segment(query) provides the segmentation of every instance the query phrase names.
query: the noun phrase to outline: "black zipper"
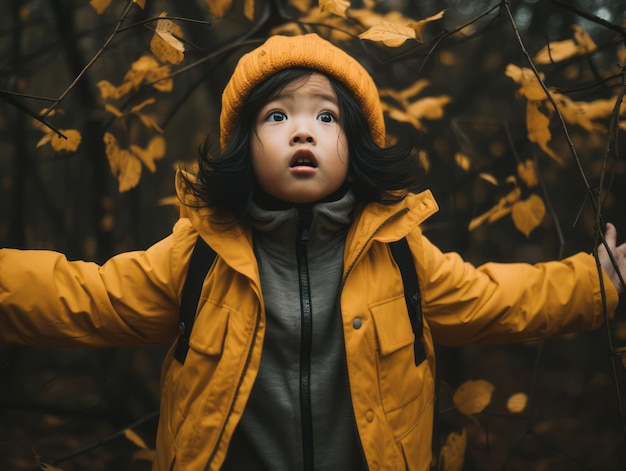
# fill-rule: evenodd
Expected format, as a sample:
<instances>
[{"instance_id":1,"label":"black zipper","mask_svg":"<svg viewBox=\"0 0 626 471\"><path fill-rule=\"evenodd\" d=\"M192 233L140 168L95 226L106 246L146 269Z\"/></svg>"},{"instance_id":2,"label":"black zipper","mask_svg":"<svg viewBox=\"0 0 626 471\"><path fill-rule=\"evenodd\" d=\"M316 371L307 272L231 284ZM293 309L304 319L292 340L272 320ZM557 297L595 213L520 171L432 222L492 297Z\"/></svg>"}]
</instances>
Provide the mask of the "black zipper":
<instances>
[{"instance_id":1,"label":"black zipper","mask_svg":"<svg viewBox=\"0 0 626 471\"><path fill-rule=\"evenodd\" d=\"M303 471L312 471L314 467L313 432L312 408L311 403L311 354L313 331L313 324L311 304L310 282L308 270L307 249L309 238L309 228L311 221L311 213L307 210L300 210L298 216L296 250L301 312L300 379L300 401L302 436L303 464Z\"/></svg>"}]
</instances>

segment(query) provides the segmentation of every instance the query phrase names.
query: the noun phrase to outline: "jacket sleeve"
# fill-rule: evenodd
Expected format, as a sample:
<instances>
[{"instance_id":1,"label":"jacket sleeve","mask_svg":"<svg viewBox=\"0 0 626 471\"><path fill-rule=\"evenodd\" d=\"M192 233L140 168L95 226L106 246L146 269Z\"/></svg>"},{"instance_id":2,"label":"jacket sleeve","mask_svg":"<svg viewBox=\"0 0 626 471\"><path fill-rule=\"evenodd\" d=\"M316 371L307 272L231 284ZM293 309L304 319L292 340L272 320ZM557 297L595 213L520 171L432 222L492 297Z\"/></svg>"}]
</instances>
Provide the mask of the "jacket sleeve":
<instances>
[{"instance_id":1,"label":"jacket sleeve","mask_svg":"<svg viewBox=\"0 0 626 471\"><path fill-rule=\"evenodd\" d=\"M615 310L618 300L617 291L606 274L599 274L594 257L588 254L580 253L563 260L536 264L512 263L488 263L477 268L464 261L455 253L443 253L426 238L422 237L423 274L425 281L423 288L424 311L435 342L447 345L459 346L474 343L507 343L536 340L550 335L589 330L601 325L604 302L609 314Z\"/></svg>"},{"instance_id":2,"label":"jacket sleeve","mask_svg":"<svg viewBox=\"0 0 626 471\"><path fill-rule=\"evenodd\" d=\"M182 221L175 226L174 233L145 251L128 252L115 256L102 265L81 261L69 261L61 254L52 251L0 249L0 342L7 343L65 347L80 346L117 346L168 342L177 334L178 307L187 265L195 239L189 225Z\"/></svg>"}]
</instances>

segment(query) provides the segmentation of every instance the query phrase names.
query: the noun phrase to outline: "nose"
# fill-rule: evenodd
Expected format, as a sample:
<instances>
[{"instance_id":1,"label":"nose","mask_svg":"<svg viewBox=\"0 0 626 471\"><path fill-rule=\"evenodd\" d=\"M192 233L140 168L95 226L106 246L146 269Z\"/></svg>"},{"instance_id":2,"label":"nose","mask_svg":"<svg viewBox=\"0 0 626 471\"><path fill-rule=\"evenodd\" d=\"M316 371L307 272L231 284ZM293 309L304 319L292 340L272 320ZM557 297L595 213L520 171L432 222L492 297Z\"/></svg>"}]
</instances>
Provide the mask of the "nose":
<instances>
[{"instance_id":1,"label":"nose","mask_svg":"<svg viewBox=\"0 0 626 471\"><path fill-rule=\"evenodd\" d=\"M314 136L310 128L303 123L298 123L294 129L291 140L292 144L307 143L314 143L315 141Z\"/></svg>"}]
</instances>

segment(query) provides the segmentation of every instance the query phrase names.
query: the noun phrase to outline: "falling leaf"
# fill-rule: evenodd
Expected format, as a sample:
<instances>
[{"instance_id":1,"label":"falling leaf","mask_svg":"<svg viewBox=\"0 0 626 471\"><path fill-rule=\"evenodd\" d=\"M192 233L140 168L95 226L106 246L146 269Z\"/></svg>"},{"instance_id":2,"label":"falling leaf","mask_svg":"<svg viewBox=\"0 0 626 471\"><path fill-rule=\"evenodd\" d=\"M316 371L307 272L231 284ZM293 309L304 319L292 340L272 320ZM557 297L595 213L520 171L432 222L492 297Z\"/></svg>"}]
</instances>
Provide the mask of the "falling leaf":
<instances>
[{"instance_id":1,"label":"falling leaf","mask_svg":"<svg viewBox=\"0 0 626 471\"><path fill-rule=\"evenodd\" d=\"M148 449L148 447L145 443L143 439L135 432L132 429L128 428L123 431L125 437L133 443L140 448L144 449Z\"/></svg>"},{"instance_id":2,"label":"falling leaf","mask_svg":"<svg viewBox=\"0 0 626 471\"><path fill-rule=\"evenodd\" d=\"M137 113L147 106L154 104L157 101L153 98L148 98L142 102L132 107L130 111L132 113Z\"/></svg>"},{"instance_id":3,"label":"falling leaf","mask_svg":"<svg viewBox=\"0 0 626 471\"><path fill-rule=\"evenodd\" d=\"M142 113L137 113L136 115L138 116L141 121L146 127L154 130L162 134L164 132L163 130L152 117Z\"/></svg>"},{"instance_id":4,"label":"falling leaf","mask_svg":"<svg viewBox=\"0 0 626 471\"><path fill-rule=\"evenodd\" d=\"M527 104L527 117L526 115L528 137L530 141L538 144L541 148L545 152L558 163L562 165L564 164L564 160L548 147L548 143L551 138L551 133L549 129L549 119L539 110L539 106L536 102L528 101Z\"/></svg>"},{"instance_id":5,"label":"falling leaf","mask_svg":"<svg viewBox=\"0 0 626 471\"><path fill-rule=\"evenodd\" d=\"M471 162L469 158L464 154L458 151L455 155L455 163L461 168L466 171L469 171L471 167Z\"/></svg>"},{"instance_id":6,"label":"falling leaf","mask_svg":"<svg viewBox=\"0 0 626 471\"><path fill-rule=\"evenodd\" d=\"M409 39L416 39L415 30L409 26L385 21L381 21L381 22L373 26L363 33L359 34L358 38L382 43L388 47L397 47L402 45Z\"/></svg>"},{"instance_id":7,"label":"falling leaf","mask_svg":"<svg viewBox=\"0 0 626 471\"><path fill-rule=\"evenodd\" d=\"M153 462L156 456L156 451L152 449L142 449L135 451L132 455L132 459L135 460L140 460L144 461Z\"/></svg>"},{"instance_id":8,"label":"falling leaf","mask_svg":"<svg viewBox=\"0 0 626 471\"><path fill-rule=\"evenodd\" d=\"M223 18L226 12L230 9L233 0L206 0L209 8L210 14L216 18Z\"/></svg>"},{"instance_id":9,"label":"falling leaf","mask_svg":"<svg viewBox=\"0 0 626 471\"><path fill-rule=\"evenodd\" d=\"M419 42L423 42L423 31L426 25L431 22L442 18L444 14L445 10L441 10L440 12L432 16L425 19L410 23L409 25L414 29L415 33L415 39Z\"/></svg>"},{"instance_id":10,"label":"falling leaf","mask_svg":"<svg viewBox=\"0 0 626 471\"><path fill-rule=\"evenodd\" d=\"M37 143L36 146L37 148L41 147L46 144L50 142L52 138L53 134L52 132L46 132Z\"/></svg>"},{"instance_id":11,"label":"falling leaf","mask_svg":"<svg viewBox=\"0 0 626 471\"><path fill-rule=\"evenodd\" d=\"M546 94L539 81L532 70L527 68L521 68L513 64L509 64L506 69L505 74L521 86L518 92L521 95L532 101L540 101L546 99ZM542 81L544 75L540 74Z\"/></svg>"},{"instance_id":12,"label":"falling leaf","mask_svg":"<svg viewBox=\"0 0 626 471\"><path fill-rule=\"evenodd\" d=\"M498 185L498 181L497 180L493 175L483 172L482 172L477 176L482 179L496 186Z\"/></svg>"},{"instance_id":13,"label":"falling leaf","mask_svg":"<svg viewBox=\"0 0 626 471\"><path fill-rule=\"evenodd\" d=\"M512 413L519 413L525 410L528 400L528 396L524 393L519 392L510 396L507 402L507 409Z\"/></svg>"},{"instance_id":14,"label":"falling leaf","mask_svg":"<svg viewBox=\"0 0 626 471\"><path fill-rule=\"evenodd\" d=\"M182 29L176 24L170 20L166 19L159 19L157 23L156 29L150 44L150 50L157 58L163 62L168 62L174 64L179 64L184 58L184 45L177 37L183 37ZM167 17L164 11L159 17L163 18Z\"/></svg>"},{"instance_id":15,"label":"falling leaf","mask_svg":"<svg viewBox=\"0 0 626 471\"><path fill-rule=\"evenodd\" d=\"M153 173L157 170L154 161L162 158L165 154L165 139L160 136L155 136L150 142L148 146L144 149L135 145L130 145L130 151L139 158L142 163Z\"/></svg>"},{"instance_id":16,"label":"falling leaf","mask_svg":"<svg viewBox=\"0 0 626 471\"><path fill-rule=\"evenodd\" d=\"M81 140L81 136L80 132L75 129L60 129L60 131L66 138L60 137L54 132L51 138L51 145L54 150L58 152L65 151L71 152L76 151L80 144Z\"/></svg>"},{"instance_id":17,"label":"falling leaf","mask_svg":"<svg viewBox=\"0 0 626 471\"><path fill-rule=\"evenodd\" d=\"M557 63L571 58L580 55L594 51L598 48L595 43L585 31L578 25L573 25L572 28L574 31L574 38L562 41L552 42L547 45L538 52L533 59L536 63L541 64Z\"/></svg>"},{"instance_id":18,"label":"falling leaf","mask_svg":"<svg viewBox=\"0 0 626 471\"><path fill-rule=\"evenodd\" d=\"M474 415L483 411L491 401L494 386L489 382L485 380L468 380L460 386L455 392L453 396L453 401L457 409L463 414L475 420Z\"/></svg>"},{"instance_id":19,"label":"falling leaf","mask_svg":"<svg viewBox=\"0 0 626 471\"><path fill-rule=\"evenodd\" d=\"M442 118L444 114L443 107L451 101L451 97L444 95L439 96L422 98L416 101L408 107L407 112L414 117L419 120L423 118L431 120L437 120Z\"/></svg>"},{"instance_id":20,"label":"falling leaf","mask_svg":"<svg viewBox=\"0 0 626 471\"><path fill-rule=\"evenodd\" d=\"M350 6L350 2L343 0L319 0L319 7L322 12L327 12L347 19L346 11Z\"/></svg>"},{"instance_id":21,"label":"falling leaf","mask_svg":"<svg viewBox=\"0 0 626 471\"><path fill-rule=\"evenodd\" d=\"M389 96L394 99L400 102L406 102L420 93L427 87L431 85L430 81L426 79L420 79L415 82L410 86L404 89L399 91L392 89L388 88L382 89L379 92L381 96Z\"/></svg>"},{"instance_id":22,"label":"falling leaf","mask_svg":"<svg viewBox=\"0 0 626 471\"><path fill-rule=\"evenodd\" d=\"M170 205L174 206L178 206L180 203L179 197L175 196L171 196L167 197L164 197L159 199L157 203L158 205L165 206Z\"/></svg>"},{"instance_id":23,"label":"falling leaf","mask_svg":"<svg viewBox=\"0 0 626 471\"><path fill-rule=\"evenodd\" d=\"M98 14L102 14L110 4L112 0L90 0L91 5Z\"/></svg>"},{"instance_id":24,"label":"falling leaf","mask_svg":"<svg viewBox=\"0 0 626 471\"><path fill-rule=\"evenodd\" d=\"M518 175L528 188L535 188L538 184L538 178L536 170L535 161L528 159L523 162L520 162L517 167L517 171Z\"/></svg>"},{"instance_id":25,"label":"falling leaf","mask_svg":"<svg viewBox=\"0 0 626 471\"><path fill-rule=\"evenodd\" d=\"M157 89L158 91L165 92L171 92L173 89L173 79L168 77L170 74L170 67L165 65L165 66L156 67L151 69L147 71L145 77L145 81L151 84L153 88Z\"/></svg>"},{"instance_id":26,"label":"falling leaf","mask_svg":"<svg viewBox=\"0 0 626 471\"><path fill-rule=\"evenodd\" d=\"M105 150L112 173L118 179L118 188L120 192L125 192L135 187L140 180L142 167L141 162L138 158L129 151L124 149L120 149L119 143L113 134L107 132L104 136Z\"/></svg>"},{"instance_id":27,"label":"falling leaf","mask_svg":"<svg viewBox=\"0 0 626 471\"><path fill-rule=\"evenodd\" d=\"M118 118L122 118L125 114L118 109L118 108L113 105L109 104L111 103L106 103L104 107L104 109Z\"/></svg>"},{"instance_id":28,"label":"falling leaf","mask_svg":"<svg viewBox=\"0 0 626 471\"><path fill-rule=\"evenodd\" d=\"M440 451L441 467L437 469L443 471L462 471L464 463L464 458L467 445L467 434L466 429L463 429L462 433L451 432L446 439L446 443L442 446Z\"/></svg>"},{"instance_id":29,"label":"falling leaf","mask_svg":"<svg viewBox=\"0 0 626 471\"><path fill-rule=\"evenodd\" d=\"M515 225L518 230L528 237L533 230L540 224L544 217L546 208L542 198L540 196L532 194L528 199L517 202L513 205L512 212L512 218Z\"/></svg>"}]
</instances>

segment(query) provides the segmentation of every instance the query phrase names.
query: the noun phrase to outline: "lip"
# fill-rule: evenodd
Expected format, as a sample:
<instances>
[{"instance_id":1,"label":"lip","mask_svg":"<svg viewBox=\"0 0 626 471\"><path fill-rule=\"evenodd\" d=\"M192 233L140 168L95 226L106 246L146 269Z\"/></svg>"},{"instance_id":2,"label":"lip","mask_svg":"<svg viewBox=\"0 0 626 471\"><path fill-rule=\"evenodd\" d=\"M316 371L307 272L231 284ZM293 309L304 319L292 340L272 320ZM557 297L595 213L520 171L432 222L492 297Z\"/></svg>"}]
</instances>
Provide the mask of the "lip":
<instances>
[{"instance_id":1,"label":"lip","mask_svg":"<svg viewBox=\"0 0 626 471\"><path fill-rule=\"evenodd\" d=\"M292 169L315 169L318 167L318 163L316 157L311 151L302 149L295 152L292 156L289 163L289 167Z\"/></svg>"}]
</instances>

